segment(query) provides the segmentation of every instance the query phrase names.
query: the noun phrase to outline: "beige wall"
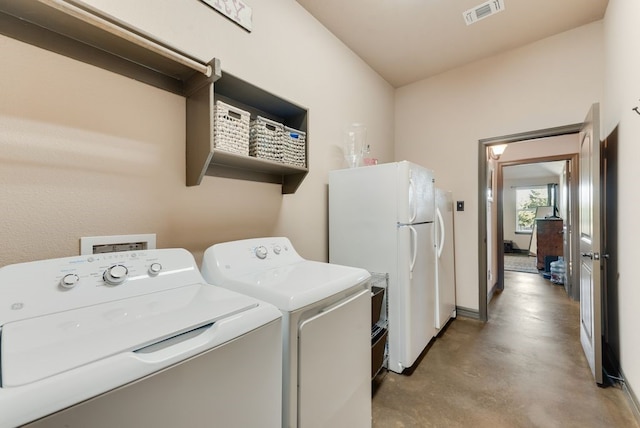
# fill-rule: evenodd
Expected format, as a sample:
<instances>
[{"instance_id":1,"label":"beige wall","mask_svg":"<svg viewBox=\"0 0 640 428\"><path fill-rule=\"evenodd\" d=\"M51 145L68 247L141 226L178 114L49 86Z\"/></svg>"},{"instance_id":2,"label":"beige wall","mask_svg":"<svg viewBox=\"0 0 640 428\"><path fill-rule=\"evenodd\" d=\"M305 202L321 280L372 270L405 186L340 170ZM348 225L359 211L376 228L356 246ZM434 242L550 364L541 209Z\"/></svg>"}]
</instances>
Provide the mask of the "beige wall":
<instances>
[{"instance_id":1,"label":"beige wall","mask_svg":"<svg viewBox=\"0 0 640 428\"><path fill-rule=\"evenodd\" d=\"M396 140L395 159L406 159L435 169L437 186L453 191L454 200L465 200L465 212L456 212L456 269L458 305L478 311L478 200L477 155L478 140L488 138L581 122L592 103L600 101L602 97L603 67L603 49L602 22L596 22L509 52L480 61L398 89L396 93Z\"/></svg>"},{"instance_id":2,"label":"beige wall","mask_svg":"<svg viewBox=\"0 0 640 428\"><path fill-rule=\"evenodd\" d=\"M594 23L399 89L395 91L292 0L253 1L254 31L249 34L199 2L165 1L160 8L155 1L95 0L90 1L202 59L221 58L223 69L309 109L310 173L296 194L283 196L275 185L206 177L200 187L187 188L184 183L184 99L125 78L0 36L0 95L0 264L77 254L80 236L131 233L157 233L159 247L185 247L197 255L214 242L274 234L288 235L304 256L325 261L327 249L326 187L328 170L343 166L339 145L341 128L351 121L366 123L374 156L384 161L407 159L435 169L438 186L453 191L454 199L466 201L465 212L456 212L457 304L478 309L477 210L477 147L479 139L580 122L593 102L601 101L604 81L603 136L619 125L620 147L619 190L622 196L634 196L640 177L639 160L640 117L631 109L640 105L640 28L636 22L640 12L640 3L634 0L610 0L604 23ZM623 369L631 385L640 386L640 344L634 331L640 298L634 267L639 252L633 240L640 235L640 224L635 217L637 197L621 197L618 221L620 229L620 316Z\"/></svg>"},{"instance_id":3,"label":"beige wall","mask_svg":"<svg viewBox=\"0 0 640 428\"><path fill-rule=\"evenodd\" d=\"M640 159L640 116L632 109L640 106L640 29L637 22L640 15L640 2L633 0L610 0L604 22L604 36L606 52L605 93L602 114L602 136L606 137L617 125L618 129L619 160L618 183L619 200L617 221L618 225L619 310L621 365L629 385L633 387L637 397L640 392L640 344L637 331L640 302L640 291L636 267L640 253L637 243L640 232L640 224L637 217L638 208L637 185L640 180L640 169L637 164Z\"/></svg>"},{"instance_id":4,"label":"beige wall","mask_svg":"<svg viewBox=\"0 0 640 428\"><path fill-rule=\"evenodd\" d=\"M569 134L548 138L544 138L509 144L507 149L500 158L499 163L506 164L520 161L546 157L577 154L579 150L579 140L577 134ZM560 179L558 176L534 180L516 181L510 182L506 181L503 183L504 195L503 215L504 239L515 241L520 249L526 249L529 247L530 235L515 234L515 190L510 188L513 186L521 186L531 184L545 184L553 182L558 183Z\"/></svg>"},{"instance_id":5,"label":"beige wall","mask_svg":"<svg viewBox=\"0 0 640 428\"><path fill-rule=\"evenodd\" d=\"M525 141L509 144L507 148L499 160L500 163L516 162L536 158L577 154L579 150L579 139L577 134L568 134L558 136ZM583 118L576 122L582 122Z\"/></svg>"},{"instance_id":6,"label":"beige wall","mask_svg":"<svg viewBox=\"0 0 640 428\"><path fill-rule=\"evenodd\" d=\"M0 266L16 262L78 254L80 236L138 233L157 233L158 247L185 247L199 258L208 245L221 241L277 234L289 236L302 255L310 259L327 260L326 182L328 170L344 167L340 148L341 128L353 121L367 124L373 155L383 161L393 161L393 88L377 75L293 0L252 1L254 32L245 31L199 1L166 0L160 8L155 1L91 0L93 4L205 61L220 57L223 70L309 109L310 173L295 194L283 196L278 185L205 177L200 187L185 187L185 99L105 71L1 36L0 123Z\"/></svg>"}]
</instances>

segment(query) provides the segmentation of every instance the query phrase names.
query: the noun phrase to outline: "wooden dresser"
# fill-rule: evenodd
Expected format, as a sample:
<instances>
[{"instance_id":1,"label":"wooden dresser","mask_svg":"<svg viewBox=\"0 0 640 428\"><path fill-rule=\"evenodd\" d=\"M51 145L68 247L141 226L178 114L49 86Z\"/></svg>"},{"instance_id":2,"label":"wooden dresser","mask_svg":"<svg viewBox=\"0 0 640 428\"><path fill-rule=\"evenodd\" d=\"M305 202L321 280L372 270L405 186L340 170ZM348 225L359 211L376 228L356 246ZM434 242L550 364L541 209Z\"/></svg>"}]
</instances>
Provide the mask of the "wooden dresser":
<instances>
[{"instance_id":1,"label":"wooden dresser","mask_svg":"<svg viewBox=\"0 0 640 428\"><path fill-rule=\"evenodd\" d=\"M545 265L545 256L563 256L563 219L536 219L537 259L537 269L544 269Z\"/></svg>"}]
</instances>

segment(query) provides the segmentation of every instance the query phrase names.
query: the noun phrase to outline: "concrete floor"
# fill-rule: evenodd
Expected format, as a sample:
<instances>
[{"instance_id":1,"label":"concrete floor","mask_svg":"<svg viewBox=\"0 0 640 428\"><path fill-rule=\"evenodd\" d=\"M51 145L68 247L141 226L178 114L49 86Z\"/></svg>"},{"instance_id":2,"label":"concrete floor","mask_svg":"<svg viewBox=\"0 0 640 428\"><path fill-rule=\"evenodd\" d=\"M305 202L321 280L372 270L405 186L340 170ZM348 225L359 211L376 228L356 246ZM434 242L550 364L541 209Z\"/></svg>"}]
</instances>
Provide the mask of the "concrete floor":
<instances>
[{"instance_id":1,"label":"concrete floor","mask_svg":"<svg viewBox=\"0 0 640 428\"><path fill-rule=\"evenodd\" d=\"M505 272L505 291L496 295L489 306L489 321L485 323L461 317L453 321L439 338L434 342L411 376L388 372L375 389L373 400L373 427L549 427L640 427L624 392L618 386L601 388L595 384L579 341L579 303L569 300L563 288L552 284L536 274Z\"/></svg>"}]
</instances>

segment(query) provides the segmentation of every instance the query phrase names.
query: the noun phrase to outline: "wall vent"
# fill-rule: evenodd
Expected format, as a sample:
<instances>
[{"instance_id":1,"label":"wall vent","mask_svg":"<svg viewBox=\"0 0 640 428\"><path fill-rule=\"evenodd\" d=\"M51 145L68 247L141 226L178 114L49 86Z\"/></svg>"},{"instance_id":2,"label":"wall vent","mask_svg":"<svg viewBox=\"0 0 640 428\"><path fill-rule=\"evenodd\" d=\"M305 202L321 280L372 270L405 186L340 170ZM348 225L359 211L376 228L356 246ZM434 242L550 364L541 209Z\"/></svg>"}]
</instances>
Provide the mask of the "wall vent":
<instances>
[{"instance_id":1,"label":"wall vent","mask_svg":"<svg viewBox=\"0 0 640 428\"><path fill-rule=\"evenodd\" d=\"M490 0L488 1L468 10L463 13L463 17L467 25L470 25L481 20L504 10L504 0Z\"/></svg>"}]
</instances>

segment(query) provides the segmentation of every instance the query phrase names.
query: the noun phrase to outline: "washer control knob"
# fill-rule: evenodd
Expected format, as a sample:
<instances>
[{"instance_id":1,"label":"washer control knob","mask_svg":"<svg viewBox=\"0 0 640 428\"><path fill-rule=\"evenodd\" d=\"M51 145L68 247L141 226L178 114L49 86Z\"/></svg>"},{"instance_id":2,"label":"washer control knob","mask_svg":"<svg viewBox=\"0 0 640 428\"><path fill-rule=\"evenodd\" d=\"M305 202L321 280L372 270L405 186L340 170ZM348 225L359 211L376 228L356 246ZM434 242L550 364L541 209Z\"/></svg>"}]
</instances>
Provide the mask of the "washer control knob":
<instances>
[{"instance_id":1,"label":"washer control knob","mask_svg":"<svg viewBox=\"0 0 640 428\"><path fill-rule=\"evenodd\" d=\"M273 248L273 252L277 255L279 255L281 252L281 247L279 245L275 245Z\"/></svg>"},{"instance_id":2,"label":"washer control knob","mask_svg":"<svg viewBox=\"0 0 640 428\"><path fill-rule=\"evenodd\" d=\"M148 269L148 274L151 276L157 276L160 272L162 269L162 265L159 263L155 262L150 265Z\"/></svg>"},{"instance_id":3,"label":"washer control knob","mask_svg":"<svg viewBox=\"0 0 640 428\"><path fill-rule=\"evenodd\" d=\"M267 248L263 246L260 246L255 249L255 255L260 259L265 259L267 256L268 252Z\"/></svg>"},{"instance_id":4,"label":"washer control knob","mask_svg":"<svg viewBox=\"0 0 640 428\"><path fill-rule=\"evenodd\" d=\"M66 289L70 289L76 286L79 281L80 280L78 275L76 274L66 274L60 281L60 286Z\"/></svg>"},{"instance_id":5,"label":"washer control knob","mask_svg":"<svg viewBox=\"0 0 640 428\"><path fill-rule=\"evenodd\" d=\"M108 268L104 273L103 278L106 283L110 285L118 285L123 283L127 278L128 270L125 266L121 265L113 265Z\"/></svg>"}]
</instances>

